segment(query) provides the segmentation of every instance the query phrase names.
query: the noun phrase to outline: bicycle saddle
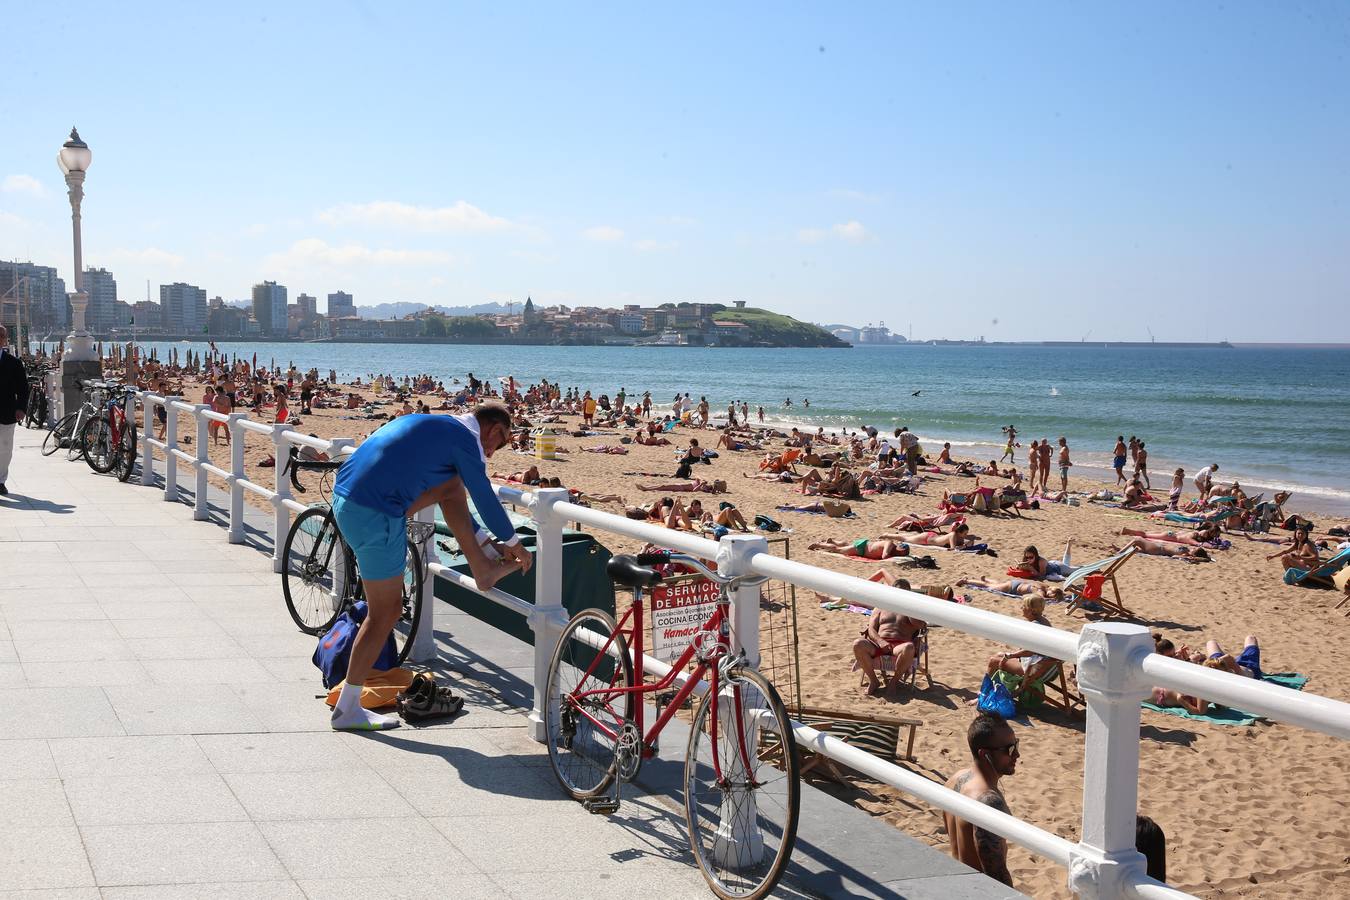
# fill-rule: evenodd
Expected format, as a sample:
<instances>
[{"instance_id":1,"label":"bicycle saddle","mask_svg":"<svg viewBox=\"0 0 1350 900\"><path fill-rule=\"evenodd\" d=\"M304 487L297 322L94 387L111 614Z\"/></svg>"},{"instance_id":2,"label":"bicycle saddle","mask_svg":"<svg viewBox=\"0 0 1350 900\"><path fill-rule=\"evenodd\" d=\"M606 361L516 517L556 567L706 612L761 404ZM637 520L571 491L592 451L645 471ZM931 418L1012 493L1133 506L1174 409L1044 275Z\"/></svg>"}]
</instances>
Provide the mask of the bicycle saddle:
<instances>
[{"instance_id":1,"label":"bicycle saddle","mask_svg":"<svg viewBox=\"0 0 1350 900\"><path fill-rule=\"evenodd\" d=\"M658 583L662 580L662 575L652 568L641 566L633 555L621 554L611 557L606 568L607 575L616 584L637 588L646 588Z\"/></svg>"}]
</instances>

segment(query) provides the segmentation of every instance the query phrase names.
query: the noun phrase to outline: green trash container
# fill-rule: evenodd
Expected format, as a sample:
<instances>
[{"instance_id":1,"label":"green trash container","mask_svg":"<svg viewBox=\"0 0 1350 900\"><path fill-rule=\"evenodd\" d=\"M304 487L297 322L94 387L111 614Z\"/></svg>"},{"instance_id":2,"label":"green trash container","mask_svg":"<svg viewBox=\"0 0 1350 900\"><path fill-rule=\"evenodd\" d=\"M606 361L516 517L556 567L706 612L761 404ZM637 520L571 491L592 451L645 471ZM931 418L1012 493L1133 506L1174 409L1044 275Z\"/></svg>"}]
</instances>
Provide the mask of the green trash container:
<instances>
[{"instance_id":1,"label":"green trash container","mask_svg":"<svg viewBox=\"0 0 1350 900\"><path fill-rule=\"evenodd\" d=\"M589 534L565 529L563 538L562 595L569 616L588 608L599 608L611 614L616 610L614 588L606 573L606 565L613 554ZM474 592L443 579L435 579L434 592L436 597L486 623L527 643L533 644L533 634L524 616ZM530 603L535 603L536 571L532 568L529 573L513 572L498 582L497 587ZM458 551L453 538L447 538L448 528L438 522L436 542L441 564L469 575L469 565ZM517 521L517 532L523 545L534 552L536 536L533 530Z\"/></svg>"}]
</instances>

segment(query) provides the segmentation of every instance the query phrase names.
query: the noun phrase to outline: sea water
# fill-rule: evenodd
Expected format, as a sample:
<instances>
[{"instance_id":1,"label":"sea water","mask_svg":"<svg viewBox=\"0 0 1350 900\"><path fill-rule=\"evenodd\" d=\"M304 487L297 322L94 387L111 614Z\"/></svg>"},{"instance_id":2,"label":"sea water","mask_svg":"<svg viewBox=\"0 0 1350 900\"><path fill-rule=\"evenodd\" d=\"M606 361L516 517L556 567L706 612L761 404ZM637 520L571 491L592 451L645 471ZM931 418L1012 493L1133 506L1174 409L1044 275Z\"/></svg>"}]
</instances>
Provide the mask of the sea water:
<instances>
[{"instance_id":1,"label":"sea water","mask_svg":"<svg viewBox=\"0 0 1350 900\"><path fill-rule=\"evenodd\" d=\"M1236 477L1256 491L1288 486L1308 508L1350 509L1350 348L1244 347L1231 348L968 346L860 345L850 349L730 349L671 347L592 347L321 343L217 343L218 349L243 359L337 372L341 378L429 373L451 387L452 379L514 377L519 385L546 379L612 397L623 387L632 398L649 389L656 410L667 411L676 392L707 398L716 416L733 400L764 407L767 422L852 430L868 423L886 431L902 424L917 432L930 453L950 440L955 457L986 461L1002 454L1002 426L1015 425L1021 445L1015 459L1022 465L1031 439L1067 437L1078 474L1105 475L1117 434L1146 441L1153 487L1166 490L1174 467L1184 467L1189 479L1199 467L1218 462L1221 479ZM202 352L204 343L148 343L163 361L170 350Z\"/></svg>"}]
</instances>

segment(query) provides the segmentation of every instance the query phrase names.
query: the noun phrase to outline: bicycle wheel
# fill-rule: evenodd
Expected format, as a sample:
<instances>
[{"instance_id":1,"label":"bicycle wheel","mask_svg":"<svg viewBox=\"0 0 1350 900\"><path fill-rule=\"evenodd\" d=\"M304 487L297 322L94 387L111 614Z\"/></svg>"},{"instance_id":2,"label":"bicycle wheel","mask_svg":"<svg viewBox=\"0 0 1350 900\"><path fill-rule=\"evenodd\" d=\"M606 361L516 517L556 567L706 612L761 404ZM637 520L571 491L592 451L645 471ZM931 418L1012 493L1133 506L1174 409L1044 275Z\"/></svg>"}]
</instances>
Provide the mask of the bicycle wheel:
<instances>
[{"instance_id":1,"label":"bicycle wheel","mask_svg":"<svg viewBox=\"0 0 1350 900\"><path fill-rule=\"evenodd\" d=\"M83 429L81 439L86 461L95 472L102 474L111 471L115 463L116 453L110 423L106 414L101 414L88 421Z\"/></svg>"},{"instance_id":2,"label":"bicycle wheel","mask_svg":"<svg viewBox=\"0 0 1350 900\"><path fill-rule=\"evenodd\" d=\"M41 450L43 456L49 456L53 454L68 442L76 420L77 414L71 413L64 416L53 425L44 439Z\"/></svg>"},{"instance_id":3,"label":"bicycle wheel","mask_svg":"<svg viewBox=\"0 0 1350 900\"><path fill-rule=\"evenodd\" d=\"M756 900L773 891L788 863L795 840L800 800L799 769L787 713L774 687L756 670L737 666L714 684L697 709L690 731L685 770L685 810L691 845L702 874L717 897Z\"/></svg>"},{"instance_id":4,"label":"bicycle wheel","mask_svg":"<svg viewBox=\"0 0 1350 900\"><path fill-rule=\"evenodd\" d=\"M345 556L339 532L329 509L312 508L304 511L296 518L286 538L283 575L283 591L290 614L301 631L315 635L325 633L344 608L346 591L338 594L337 567L345 565ZM348 584L355 575L347 573Z\"/></svg>"},{"instance_id":5,"label":"bicycle wheel","mask_svg":"<svg viewBox=\"0 0 1350 900\"><path fill-rule=\"evenodd\" d=\"M114 473L120 482L126 483L135 470L138 440L137 431L134 425L125 425L122 432L120 445L115 455Z\"/></svg>"},{"instance_id":6,"label":"bicycle wheel","mask_svg":"<svg viewBox=\"0 0 1350 900\"><path fill-rule=\"evenodd\" d=\"M85 457L84 433L90 420L90 413L86 412L82 415L77 412L77 418L73 424L69 438L66 445L68 460L75 461Z\"/></svg>"},{"instance_id":7,"label":"bicycle wheel","mask_svg":"<svg viewBox=\"0 0 1350 900\"><path fill-rule=\"evenodd\" d=\"M576 614L564 629L558 641L549 668L544 706L545 728L550 763L560 783L573 799L580 800L596 796L608 788L616 774L616 737L632 719L633 692L615 693L607 689L634 685L633 669L627 643L618 630L614 617L600 609L587 609ZM614 640L604 657L596 646L582 638L583 629L603 641L613 633ZM588 694L573 700L577 693Z\"/></svg>"},{"instance_id":8,"label":"bicycle wheel","mask_svg":"<svg viewBox=\"0 0 1350 900\"><path fill-rule=\"evenodd\" d=\"M400 665L406 660L416 638L418 630L418 621L422 604L422 593L424 581L421 554L417 546L409 539L402 597L402 610L399 618L395 624L393 634L398 651L398 661Z\"/></svg>"}]
</instances>

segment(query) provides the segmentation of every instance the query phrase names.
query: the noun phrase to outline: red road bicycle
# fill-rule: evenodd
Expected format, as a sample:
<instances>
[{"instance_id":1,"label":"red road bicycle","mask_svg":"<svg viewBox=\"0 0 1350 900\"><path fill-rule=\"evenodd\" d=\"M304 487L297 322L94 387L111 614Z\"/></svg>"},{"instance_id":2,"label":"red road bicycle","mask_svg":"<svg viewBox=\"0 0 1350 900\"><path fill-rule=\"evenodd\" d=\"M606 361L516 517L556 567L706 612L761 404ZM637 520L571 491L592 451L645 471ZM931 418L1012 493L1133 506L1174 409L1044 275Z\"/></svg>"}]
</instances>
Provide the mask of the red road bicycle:
<instances>
[{"instance_id":1,"label":"red road bicycle","mask_svg":"<svg viewBox=\"0 0 1350 900\"><path fill-rule=\"evenodd\" d=\"M611 813L618 810L620 784L634 779L643 761L655 755L660 733L702 683L707 686L690 722L684 776L686 825L698 867L715 894L721 898L762 898L774 889L789 861L795 840L800 800L799 768L787 712L774 686L748 663L743 649L732 650L729 592L741 587L755 587L768 579L756 576L724 577L692 557L664 551L637 556L621 555L611 558L606 572L614 582L634 589L634 602L619 620L597 608L575 614L559 638L549 669L544 713L550 763L564 789L594 813ZM645 683L643 590L661 582L662 575L648 565L683 563L718 584L720 592L713 614L695 630L688 646L665 675ZM644 695L667 695L690 663L695 667L646 731Z\"/></svg>"}]
</instances>

